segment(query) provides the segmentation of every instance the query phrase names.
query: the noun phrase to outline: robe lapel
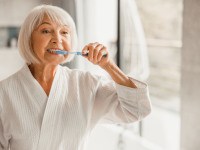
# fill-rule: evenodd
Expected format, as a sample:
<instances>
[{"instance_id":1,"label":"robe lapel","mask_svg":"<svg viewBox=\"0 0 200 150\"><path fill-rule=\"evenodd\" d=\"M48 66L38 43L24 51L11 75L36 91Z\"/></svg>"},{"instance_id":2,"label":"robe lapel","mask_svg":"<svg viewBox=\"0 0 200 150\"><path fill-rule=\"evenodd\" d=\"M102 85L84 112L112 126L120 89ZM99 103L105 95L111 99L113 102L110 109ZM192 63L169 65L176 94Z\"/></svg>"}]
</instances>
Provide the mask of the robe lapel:
<instances>
[{"instance_id":1,"label":"robe lapel","mask_svg":"<svg viewBox=\"0 0 200 150\"><path fill-rule=\"evenodd\" d=\"M47 104L45 109L41 127L40 135L38 143L37 150L50 150L50 149L52 146L54 140L53 137L54 135L52 134L56 133L57 127L56 129L56 125L59 121L59 115L62 109L61 108L63 103L65 99L64 98L66 94L67 90L67 83L66 77L61 74L63 74L61 65L60 67L59 65L54 78L50 92L47 102Z\"/></svg>"},{"instance_id":2,"label":"robe lapel","mask_svg":"<svg viewBox=\"0 0 200 150\"><path fill-rule=\"evenodd\" d=\"M45 92L38 82L33 76L30 71L27 65L25 65L23 69L23 73L20 75L22 76L21 79L23 79L21 82L26 85L29 85L24 87L28 88L28 90L26 90L31 92L27 94L30 94L33 98L35 103L36 101L39 107L42 106L45 102L46 104L47 96Z\"/></svg>"}]
</instances>

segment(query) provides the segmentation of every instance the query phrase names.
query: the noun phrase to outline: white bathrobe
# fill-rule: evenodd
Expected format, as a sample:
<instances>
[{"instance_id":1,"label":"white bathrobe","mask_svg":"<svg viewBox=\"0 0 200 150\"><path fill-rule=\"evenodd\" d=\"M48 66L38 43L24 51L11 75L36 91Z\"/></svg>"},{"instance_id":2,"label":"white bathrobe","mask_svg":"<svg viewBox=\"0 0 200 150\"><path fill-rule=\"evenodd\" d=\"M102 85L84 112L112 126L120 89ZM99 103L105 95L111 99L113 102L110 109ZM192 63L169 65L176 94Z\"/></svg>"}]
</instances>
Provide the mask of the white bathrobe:
<instances>
[{"instance_id":1,"label":"white bathrobe","mask_svg":"<svg viewBox=\"0 0 200 150\"><path fill-rule=\"evenodd\" d=\"M151 109L148 92L147 85L141 82L131 79L137 84L138 88L136 89L123 86L117 84L112 81L103 79L103 78L84 71L76 70L72 70L66 67L59 66L57 70L54 78L49 96L46 95L46 94L38 82L33 77L27 65L25 65L22 69L8 78L0 82L0 150L13 150L82 150L88 134L98 122L104 120L114 123L131 123L140 120L149 114Z\"/></svg>"}]
</instances>

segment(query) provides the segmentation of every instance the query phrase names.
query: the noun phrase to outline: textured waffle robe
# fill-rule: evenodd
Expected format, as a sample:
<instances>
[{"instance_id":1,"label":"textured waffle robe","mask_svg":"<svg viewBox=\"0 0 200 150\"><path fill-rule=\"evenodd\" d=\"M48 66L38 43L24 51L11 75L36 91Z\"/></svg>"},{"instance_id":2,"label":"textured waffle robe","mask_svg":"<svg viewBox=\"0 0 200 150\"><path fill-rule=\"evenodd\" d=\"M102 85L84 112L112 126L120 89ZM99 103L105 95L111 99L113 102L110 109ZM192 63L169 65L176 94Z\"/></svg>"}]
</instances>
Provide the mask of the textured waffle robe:
<instances>
[{"instance_id":1,"label":"textured waffle robe","mask_svg":"<svg viewBox=\"0 0 200 150\"><path fill-rule=\"evenodd\" d=\"M84 150L84 144L89 134L96 124L101 122L112 123L131 123L140 120L149 114L151 110L151 106L149 98L147 85L144 83L131 78L131 79L139 88L133 88L127 87L117 84L113 81L97 76L85 71L73 70L66 67L58 66L55 75L49 95L48 97L43 89L37 81L32 75L27 65L24 65L20 70L6 79L0 82L0 150L80 150Z\"/></svg>"}]
</instances>

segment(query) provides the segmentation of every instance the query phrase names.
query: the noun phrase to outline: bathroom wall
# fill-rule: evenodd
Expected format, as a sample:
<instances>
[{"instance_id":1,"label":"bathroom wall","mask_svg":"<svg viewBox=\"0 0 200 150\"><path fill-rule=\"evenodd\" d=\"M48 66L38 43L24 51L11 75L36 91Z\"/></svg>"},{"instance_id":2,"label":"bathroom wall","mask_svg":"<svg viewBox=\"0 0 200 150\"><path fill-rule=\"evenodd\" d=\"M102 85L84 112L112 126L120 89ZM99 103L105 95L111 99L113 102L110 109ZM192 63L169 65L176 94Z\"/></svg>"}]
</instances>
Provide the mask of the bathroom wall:
<instances>
[{"instance_id":1,"label":"bathroom wall","mask_svg":"<svg viewBox=\"0 0 200 150\"><path fill-rule=\"evenodd\" d=\"M25 0L0 0L0 27L5 26L3 27L10 26L20 26L21 24L21 23L27 14L27 13L32 7L36 6L39 2L39 0L33 0L29 1Z\"/></svg>"},{"instance_id":2,"label":"bathroom wall","mask_svg":"<svg viewBox=\"0 0 200 150\"><path fill-rule=\"evenodd\" d=\"M8 49L5 48L3 50L1 47L0 54L0 82L3 78L4 79L10 75L14 73L21 68L24 63L24 62L20 56L17 50L15 49L6 48Z\"/></svg>"},{"instance_id":3,"label":"bathroom wall","mask_svg":"<svg viewBox=\"0 0 200 150\"><path fill-rule=\"evenodd\" d=\"M25 0L0 0L0 80L1 80L12 74L18 70L23 64L23 61L19 55L18 51L17 50L17 38L16 34L19 30L20 26L28 12L31 8L39 4L39 0L33 0L29 1Z\"/></svg>"}]
</instances>

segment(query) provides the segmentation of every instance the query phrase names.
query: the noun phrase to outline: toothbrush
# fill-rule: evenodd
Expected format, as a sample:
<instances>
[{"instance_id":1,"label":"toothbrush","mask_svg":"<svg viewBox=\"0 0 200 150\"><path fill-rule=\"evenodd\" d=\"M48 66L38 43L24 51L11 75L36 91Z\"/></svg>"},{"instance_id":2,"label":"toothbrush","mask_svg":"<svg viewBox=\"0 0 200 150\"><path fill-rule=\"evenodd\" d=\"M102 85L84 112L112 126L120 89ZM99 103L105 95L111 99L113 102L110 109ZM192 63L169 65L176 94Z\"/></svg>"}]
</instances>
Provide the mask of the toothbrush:
<instances>
[{"instance_id":1,"label":"toothbrush","mask_svg":"<svg viewBox=\"0 0 200 150\"><path fill-rule=\"evenodd\" d=\"M63 50L59 50L58 48L58 50L54 50L48 49L47 51L52 53L65 55L68 54L73 54L77 55L88 56L88 50L86 54L82 54L84 53L78 51L72 52L67 51ZM106 57L107 55L108 54L104 54L103 57Z\"/></svg>"}]
</instances>

